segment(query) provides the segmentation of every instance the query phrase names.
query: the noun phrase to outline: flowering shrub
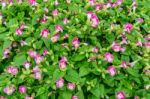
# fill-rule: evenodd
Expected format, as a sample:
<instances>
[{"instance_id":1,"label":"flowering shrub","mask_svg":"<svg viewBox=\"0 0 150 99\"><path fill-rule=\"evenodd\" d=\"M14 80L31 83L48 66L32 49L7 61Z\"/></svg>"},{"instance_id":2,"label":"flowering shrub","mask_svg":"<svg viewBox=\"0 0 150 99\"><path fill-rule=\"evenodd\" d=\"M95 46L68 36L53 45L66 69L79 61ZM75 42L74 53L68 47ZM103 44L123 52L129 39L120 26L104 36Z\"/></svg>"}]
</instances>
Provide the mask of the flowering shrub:
<instances>
[{"instance_id":1,"label":"flowering shrub","mask_svg":"<svg viewBox=\"0 0 150 99\"><path fill-rule=\"evenodd\" d=\"M150 14L149 10L150 8L148 0L25 0L1 0L0 11L0 86L0 99L75 99L150 99L150 33Z\"/></svg>"}]
</instances>

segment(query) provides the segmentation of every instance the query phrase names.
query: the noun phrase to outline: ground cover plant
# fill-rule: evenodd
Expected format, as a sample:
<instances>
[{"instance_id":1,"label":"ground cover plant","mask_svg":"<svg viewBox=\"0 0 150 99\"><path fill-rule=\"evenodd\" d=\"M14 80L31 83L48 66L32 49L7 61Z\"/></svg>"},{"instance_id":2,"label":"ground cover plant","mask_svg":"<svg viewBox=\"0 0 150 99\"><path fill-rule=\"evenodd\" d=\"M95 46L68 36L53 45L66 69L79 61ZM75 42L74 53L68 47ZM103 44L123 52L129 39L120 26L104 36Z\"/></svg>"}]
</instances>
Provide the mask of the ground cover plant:
<instances>
[{"instance_id":1,"label":"ground cover plant","mask_svg":"<svg viewBox=\"0 0 150 99\"><path fill-rule=\"evenodd\" d=\"M0 3L0 99L150 99L150 9L150 0L1 0Z\"/></svg>"}]
</instances>

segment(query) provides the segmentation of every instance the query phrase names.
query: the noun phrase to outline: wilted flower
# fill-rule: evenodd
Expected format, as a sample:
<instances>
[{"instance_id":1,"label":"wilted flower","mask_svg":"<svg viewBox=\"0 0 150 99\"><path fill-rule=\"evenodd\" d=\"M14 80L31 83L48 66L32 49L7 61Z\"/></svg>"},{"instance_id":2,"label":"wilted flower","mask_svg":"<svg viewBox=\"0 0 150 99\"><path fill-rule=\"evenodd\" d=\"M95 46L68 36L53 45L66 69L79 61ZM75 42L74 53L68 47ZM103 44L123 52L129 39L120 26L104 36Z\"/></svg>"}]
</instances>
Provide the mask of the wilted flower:
<instances>
[{"instance_id":1,"label":"wilted flower","mask_svg":"<svg viewBox=\"0 0 150 99\"><path fill-rule=\"evenodd\" d=\"M42 56L38 54L34 57L36 64L40 64L43 60L44 59L43 56Z\"/></svg>"},{"instance_id":2,"label":"wilted flower","mask_svg":"<svg viewBox=\"0 0 150 99\"><path fill-rule=\"evenodd\" d=\"M125 95L123 91L120 91L116 93L116 99L125 99Z\"/></svg>"},{"instance_id":3,"label":"wilted flower","mask_svg":"<svg viewBox=\"0 0 150 99\"><path fill-rule=\"evenodd\" d=\"M23 34L22 30L19 28L17 28L16 31L16 35L20 35L19 36Z\"/></svg>"},{"instance_id":4,"label":"wilted flower","mask_svg":"<svg viewBox=\"0 0 150 99\"><path fill-rule=\"evenodd\" d=\"M19 86L19 92L22 93L26 93L26 86Z\"/></svg>"},{"instance_id":5,"label":"wilted flower","mask_svg":"<svg viewBox=\"0 0 150 99\"><path fill-rule=\"evenodd\" d=\"M79 42L78 37L75 37L72 41L72 45L76 48L78 48L80 45L80 40Z\"/></svg>"},{"instance_id":6,"label":"wilted flower","mask_svg":"<svg viewBox=\"0 0 150 99\"><path fill-rule=\"evenodd\" d=\"M112 63L114 59L113 55L111 53L107 52L106 52L104 56L105 56L105 60L110 63Z\"/></svg>"},{"instance_id":7,"label":"wilted flower","mask_svg":"<svg viewBox=\"0 0 150 99\"><path fill-rule=\"evenodd\" d=\"M7 69L6 69L9 74L16 75L18 74L18 68L14 66L8 66Z\"/></svg>"},{"instance_id":8,"label":"wilted flower","mask_svg":"<svg viewBox=\"0 0 150 99\"><path fill-rule=\"evenodd\" d=\"M114 66L109 66L107 70L108 72L111 76L115 76L116 72L116 70Z\"/></svg>"},{"instance_id":9,"label":"wilted flower","mask_svg":"<svg viewBox=\"0 0 150 99\"><path fill-rule=\"evenodd\" d=\"M63 27L60 25L56 25L55 28L56 32L63 32Z\"/></svg>"},{"instance_id":10,"label":"wilted flower","mask_svg":"<svg viewBox=\"0 0 150 99\"><path fill-rule=\"evenodd\" d=\"M52 15L55 17L56 16L58 16L59 11L56 9L52 11Z\"/></svg>"},{"instance_id":11,"label":"wilted flower","mask_svg":"<svg viewBox=\"0 0 150 99\"><path fill-rule=\"evenodd\" d=\"M54 35L51 39L52 42L54 43L58 41L59 39L59 33L58 33L54 34Z\"/></svg>"},{"instance_id":12,"label":"wilted flower","mask_svg":"<svg viewBox=\"0 0 150 99\"><path fill-rule=\"evenodd\" d=\"M4 93L8 94L6 95L11 95L15 90L16 89L12 86L8 86L4 88Z\"/></svg>"},{"instance_id":13,"label":"wilted flower","mask_svg":"<svg viewBox=\"0 0 150 99\"><path fill-rule=\"evenodd\" d=\"M46 29L43 29L40 35L41 36L45 38L48 37L49 33L49 30L45 28Z\"/></svg>"},{"instance_id":14,"label":"wilted flower","mask_svg":"<svg viewBox=\"0 0 150 99\"><path fill-rule=\"evenodd\" d=\"M76 85L73 83L68 83L67 88L70 90L74 90Z\"/></svg>"},{"instance_id":15,"label":"wilted flower","mask_svg":"<svg viewBox=\"0 0 150 99\"><path fill-rule=\"evenodd\" d=\"M62 88L64 85L64 79L63 78L59 78L56 82L57 89L58 88Z\"/></svg>"},{"instance_id":16,"label":"wilted flower","mask_svg":"<svg viewBox=\"0 0 150 99\"><path fill-rule=\"evenodd\" d=\"M128 23L124 25L125 32L126 30L129 34L133 28L132 24L130 23Z\"/></svg>"}]
</instances>

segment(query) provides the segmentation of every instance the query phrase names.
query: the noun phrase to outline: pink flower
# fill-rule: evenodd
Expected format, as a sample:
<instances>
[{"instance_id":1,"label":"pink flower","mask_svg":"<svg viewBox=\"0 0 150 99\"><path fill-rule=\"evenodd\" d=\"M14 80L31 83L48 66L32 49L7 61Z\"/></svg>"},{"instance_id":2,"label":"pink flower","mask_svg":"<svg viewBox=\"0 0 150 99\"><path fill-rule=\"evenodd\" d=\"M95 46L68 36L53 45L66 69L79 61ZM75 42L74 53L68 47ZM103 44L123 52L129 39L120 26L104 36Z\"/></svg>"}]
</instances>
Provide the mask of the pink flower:
<instances>
[{"instance_id":1,"label":"pink flower","mask_svg":"<svg viewBox=\"0 0 150 99\"><path fill-rule=\"evenodd\" d=\"M145 47L150 48L150 42L145 42L144 45Z\"/></svg>"},{"instance_id":2,"label":"pink flower","mask_svg":"<svg viewBox=\"0 0 150 99\"><path fill-rule=\"evenodd\" d=\"M142 18L138 18L138 22L141 23L145 22L144 21Z\"/></svg>"},{"instance_id":3,"label":"pink flower","mask_svg":"<svg viewBox=\"0 0 150 99\"><path fill-rule=\"evenodd\" d=\"M69 20L66 18L64 18L63 23L65 24L69 23Z\"/></svg>"},{"instance_id":4,"label":"pink flower","mask_svg":"<svg viewBox=\"0 0 150 99\"><path fill-rule=\"evenodd\" d=\"M88 11L87 14L87 18L90 19L92 18L93 12L92 11Z\"/></svg>"},{"instance_id":5,"label":"pink flower","mask_svg":"<svg viewBox=\"0 0 150 99\"><path fill-rule=\"evenodd\" d=\"M42 74L40 69L37 65L36 67L34 67L32 71L33 71L34 75L34 78L38 80L40 80L42 78Z\"/></svg>"},{"instance_id":6,"label":"pink flower","mask_svg":"<svg viewBox=\"0 0 150 99\"><path fill-rule=\"evenodd\" d=\"M37 54L34 58L36 63L36 64L40 64L43 60L43 56Z\"/></svg>"},{"instance_id":7,"label":"pink flower","mask_svg":"<svg viewBox=\"0 0 150 99\"><path fill-rule=\"evenodd\" d=\"M123 1L124 0L117 0L116 3L117 5L121 5Z\"/></svg>"},{"instance_id":8,"label":"pink flower","mask_svg":"<svg viewBox=\"0 0 150 99\"><path fill-rule=\"evenodd\" d=\"M29 56L33 58L37 56L37 52L32 50L32 49L28 51Z\"/></svg>"},{"instance_id":9,"label":"pink flower","mask_svg":"<svg viewBox=\"0 0 150 99\"><path fill-rule=\"evenodd\" d=\"M66 34L64 35L64 39L66 39L70 37L68 36L70 35Z\"/></svg>"},{"instance_id":10,"label":"pink flower","mask_svg":"<svg viewBox=\"0 0 150 99\"><path fill-rule=\"evenodd\" d=\"M78 96L72 96L72 99L78 99Z\"/></svg>"},{"instance_id":11,"label":"pink flower","mask_svg":"<svg viewBox=\"0 0 150 99\"><path fill-rule=\"evenodd\" d=\"M95 47L91 50L93 51L91 52L98 53L98 49L99 48Z\"/></svg>"},{"instance_id":12,"label":"pink flower","mask_svg":"<svg viewBox=\"0 0 150 99\"><path fill-rule=\"evenodd\" d=\"M122 44L129 44L127 42L127 38L126 37L122 37L121 45Z\"/></svg>"},{"instance_id":13,"label":"pink flower","mask_svg":"<svg viewBox=\"0 0 150 99\"><path fill-rule=\"evenodd\" d=\"M41 36L45 38L47 38L49 34L49 30L47 29L43 29L40 35Z\"/></svg>"},{"instance_id":14,"label":"pink flower","mask_svg":"<svg viewBox=\"0 0 150 99\"><path fill-rule=\"evenodd\" d=\"M62 88L64 85L64 79L63 78L59 78L56 82L57 89L58 88Z\"/></svg>"},{"instance_id":15,"label":"pink flower","mask_svg":"<svg viewBox=\"0 0 150 99\"><path fill-rule=\"evenodd\" d=\"M34 6L35 4L36 6L36 0L28 0L29 4Z\"/></svg>"},{"instance_id":16,"label":"pink flower","mask_svg":"<svg viewBox=\"0 0 150 99\"><path fill-rule=\"evenodd\" d=\"M48 51L47 49L44 49L43 54L45 57L47 55Z\"/></svg>"},{"instance_id":17,"label":"pink flower","mask_svg":"<svg viewBox=\"0 0 150 99\"><path fill-rule=\"evenodd\" d=\"M25 24L23 23L20 24L20 28L22 31L25 27Z\"/></svg>"},{"instance_id":18,"label":"pink flower","mask_svg":"<svg viewBox=\"0 0 150 99\"><path fill-rule=\"evenodd\" d=\"M125 99L125 95L123 91L120 91L116 93L116 99Z\"/></svg>"},{"instance_id":19,"label":"pink flower","mask_svg":"<svg viewBox=\"0 0 150 99\"><path fill-rule=\"evenodd\" d=\"M121 46L117 43L114 41L112 45L112 49L116 52L119 52L121 48Z\"/></svg>"},{"instance_id":20,"label":"pink flower","mask_svg":"<svg viewBox=\"0 0 150 99\"><path fill-rule=\"evenodd\" d=\"M16 35L20 35L19 36L23 34L22 30L19 28L17 28L16 31Z\"/></svg>"},{"instance_id":21,"label":"pink flower","mask_svg":"<svg viewBox=\"0 0 150 99\"><path fill-rule=\"evenodd\" d=\"M138 96L134 96L134 99L139 99L139 97Z\"/></svg>"},{"instance_id":22,"label":"pink flower","mask_svg":"<svg viewBox=\"0 0 150 99\"><path fill-rule=\"evenodd\" d=\"M29 68L31 65L31 63L27 61L26 62L25 61L23 65L26 69L30 69Z\"/></svg>"},{"instance_id":23,"label":"pink flower","mask_svg":"<svg viewBox=\"0 0 150 99\"><path fill-rule=\"evenodd\" d=\"M78 48L80 45L80 40L79 42L78 37L75 37L72 41L72 45L76 48Z\"/></svg>"},{"instance_id":24,"label":"pink flower","mask_svg":"<svg viewBox=\"0 0 150 99\"><path fill-rule=\"evenodd\" d=\"M150 40L150 35L147 35L145 38L145 40Z\"/></svg>"},{"instance_id":25,"label":"pink flower","mask_svg":"<svg viewBox=\"0 0 150 99\"><path fill-rule=\"evenodd\" d=\"M113 55L111 53L107 52L106 52L104 56L105 56L105 60L110 63L112 63L114 59Z\"/></svg>"},{"instance_id":26,"label":"pink flower","mask_svg":"<svg viewBox=\"0 0 150 99\"><path fill-rule=\"evenodd\" d=\"M7 69L7 71L9 74L16 75L18 74L18 68L14 66L8 66Z\"/></svg>"},{"instance_id":27,"label":"pink flower","mask_svg":"<svg viewBox=\"0 0 150 99\"><path fill-rule=\"evenodd\" d=\"M99 19L98 18L94 13L91 18L91 26L93 27L97 27L99 24Z\"/></svg>"},{"instance_id":28,"label":"pink flower","mask_svg":"<svg viewBox=\"0 0 150 99\"><path fill-rule=\"evenodd\" d=\"M57 14L59 13L57 9L56 9L52 11L52 14L54 17L59 15Z\"/></svg>"},{"instance_id":29,"label":"pink flower","mask_svg":"<svg viewBox=\"0 0 150 99\"><path fill-rule=\"evenodd\" d=\"M58 6L59 2L58 4L58 0L55 0L55 6Z\"/></svg>"},{"instance_id":30,"label":"pink flower","mask_svg":"<svg viewBox=\"0 0 150 99\"><path fill-rule=\"evenodd\" d=\"M126 61L123 61L121 65L122 68L127 68L127 64Z\"/></svg>"},{"instance_id":31,"label":"pink flower","mask_svg":"<svg viewBox=\"0 0 150 99\"><path fill-rule=\"evenodd\" d=\"M124 25L125 32L126 30L129 34L133 28L132 24L130 23L128 23Z\"/></svg>"},{"instance_id":32,"label":"pink flower","mask_svg":"<svg viewBox=\"0 0 150 99\"><path fill-rule=\"evenodd\" d=\"M8 87L10 86L8 86L4 88L4 93L8 94L6 95L11 95L15 90L16 89L12 86Z\"/></svg>"},{"instance_id":33,"label":"pink flower","mask_svg":"<svg viewBox=\"0 0 150 99\"><path fill-rule=\"evenodd\" d=\"M136 0L133 0L132 7L134 11L136 10L137 6Z\"/></svg>"},{"instance_id":34,"label":"pink flower","mask_svg":"<svg viewBox=\"0 0 150 99\"><path fill-rule=\"evenodd\" d=\"M106 7L109 8L113 7L113 3L111 2L107 2Z\"/></svg>"},{"instance_id":35,"label":"pink flower","mask_svg":"<svg viewBox=\"0 0 150 99\"><path fill-rule=\"evenodd\" d=\"M141 47L142 46L142 42L140 41L139 40L136 44L136 45Z\"/></svg>"},{"instance_id":36,"label":"pink flower","mask_svg":"<svg viewBox=\"0 0 150 99\"><path fill-rule=\"evenodd\" d=\"M76 86L74 83L68 83L67 88L70 90L74 90Z\"/></svg>"},{"instance_id":37,"label":"pink flower","mask_svg":"<svg viewBox=\"0 0 150 99\"><path fill-rule=\"evenodd\" d=\"M95 2L97 1L93 0L89 0L90 5L93 5L91 6L95 5Z\"/></svg>"},{"instance_id":38,"label":"pink flower","mask_svg":"<svg viewBox=\"0 0 150 99\"><path fill-rule=\"evenodd\" d=\"M20 45L23 46L28 44L24 41L22 40L21 40Z\"/></svg>"},{"instance_id":39,"label":"pink flower","mask_svg":"<svg viewBox=\"0 0 150 99\"><path fill-rule=\"evenodd\" d=\"M61 69L65 69L67 64L67 60L66 57L62 57L60 61L59 62L59 68Z\"/></svg>"},{"instance_id":40,"label":"pink flower","mask_svg":"<svg viewBox=\"0 0 150 99\"><path fill-rule=\"evenodd\" d=\"M63 27L60 25L56 25L55 28L56 32L63 32Z\"/></svg>"},{"instance_id":41,"label":"pink flower","mask_svg":"<svg viewBox=\"0 0 150 99\"><path fill-rule=\"evenodd\" d=\"M54 35L51 39L52 42L54 43L58 41L59 39L59 33L58 33L54 34Z\"/></svg>"},{"instance_id":42,"label":"pink flower","mask_svg":"<svg viewBox=\"0 0 150 99\"><path fill-rule=\"evenodd\" d=\"M19 92L22 93L26 93L26 86L19 86Z\"/></svg>"},{"instance_id":43,"label":"pink flower","mask_svg":"<svg viewBox=\"0 0 150 99\"><path fill-rule=\"evenodd\" d=\"M109 66L107 70L108 72L111 76L115 76L116 72L116 70L114 66Z\"/></svg>"},{"instance_id":44,"label":"pink flower","mask_svg":"<svg viewBox=\"0 0 150 99\"><path fill-rule=\"evenodd\" d=\"M34 99L34 97L30 96L26 96L25 99Z\"/></svg>"},{"instance_id":45,"label":"pink flower","mask_svg":"<svg viewBox=\"0 0 150 99\"><path fill-rule=\"evenodd\" d=\"M103 6L103 4L97 4L95 5L96 11L99 11Z\"/></svg>"},{"instance_id":46,"label":"pink flower","mask_svg":"<svg viewBox=\"0 0 150 99\"><path fill-rule=\"evenodd\" d=\"M44 8L44 12L47 13L48 13L49 9L48 11L48 8Z\"/></svg>"},{"instance_id":47,"label":"pink flower","mask_svg":"<svg viewBox=\"0 0 150 99\"><path fill-rule=\"evenodd\" d=\"M45 23L47 20L47 16L45 14L42 19L43 20L40 20L41 23Z\"/></svg>"}]
</instances>

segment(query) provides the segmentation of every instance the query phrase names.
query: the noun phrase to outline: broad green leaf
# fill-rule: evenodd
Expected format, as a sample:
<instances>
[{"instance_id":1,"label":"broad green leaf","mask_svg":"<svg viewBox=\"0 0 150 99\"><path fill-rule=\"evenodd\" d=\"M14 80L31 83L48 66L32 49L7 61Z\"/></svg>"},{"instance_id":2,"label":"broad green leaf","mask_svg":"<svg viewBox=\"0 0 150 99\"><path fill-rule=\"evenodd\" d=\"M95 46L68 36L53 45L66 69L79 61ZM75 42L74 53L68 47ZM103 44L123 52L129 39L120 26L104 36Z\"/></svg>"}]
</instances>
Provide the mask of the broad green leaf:
<instances>
[{"instance_id":1,"label":"broad green leaf","mask_svg":"<svg viewBox=\"0 0 150 99\"><path fill-rule=\"evenodd\" d=\"M26 55L24 53L21 53L17 54L14 58L14 65L17 66L23 65L23 64L26 60Z\"/></svg>"}]
</instances>

